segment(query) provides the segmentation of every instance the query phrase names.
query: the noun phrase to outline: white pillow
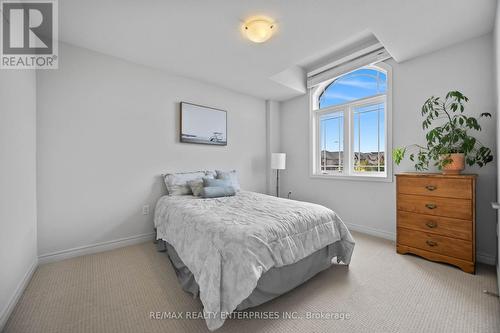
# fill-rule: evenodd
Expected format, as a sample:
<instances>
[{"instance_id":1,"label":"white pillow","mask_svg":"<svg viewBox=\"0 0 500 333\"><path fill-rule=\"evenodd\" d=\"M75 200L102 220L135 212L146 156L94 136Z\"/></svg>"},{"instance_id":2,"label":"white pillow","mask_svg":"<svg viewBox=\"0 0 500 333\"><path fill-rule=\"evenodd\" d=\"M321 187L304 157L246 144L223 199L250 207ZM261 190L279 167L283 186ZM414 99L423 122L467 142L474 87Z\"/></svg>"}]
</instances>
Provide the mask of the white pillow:
<instances>
[{"instance_id":1,"label":"white pillow","mask_svg":"<svg viewBox=\"0 0 500 333\"><path fill-rule=\"evenodd\" d=\"M188 195L193 193L188 183L189 181L197 179L201 179L206 176L205 171L196 171L198 172L174 173L165 175L164 179L169 195Z\"/></svg>"},{"instance_id":2,"label":"white pillow","mask_svg":"<svg viewBox=\"0 0 500 333\"><path fill-rule=\"evenodd\" d=\"M189 185L194 196L201 196L201 192L202 192L204 187L204 183L203 178L198 178L193 180L188 181L188 185ZM211 175L207 175L204 178L208 178L212 179L215 178Z\"/></svg>"}]
</instances>

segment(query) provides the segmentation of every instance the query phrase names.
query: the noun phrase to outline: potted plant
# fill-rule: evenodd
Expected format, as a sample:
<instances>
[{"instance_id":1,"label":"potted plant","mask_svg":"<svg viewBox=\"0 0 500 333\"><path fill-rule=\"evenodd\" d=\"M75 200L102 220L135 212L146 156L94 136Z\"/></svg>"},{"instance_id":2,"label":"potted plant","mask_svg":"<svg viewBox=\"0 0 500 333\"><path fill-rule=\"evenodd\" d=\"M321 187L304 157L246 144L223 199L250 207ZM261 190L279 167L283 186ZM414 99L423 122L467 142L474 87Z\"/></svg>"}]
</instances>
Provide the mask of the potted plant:
<instances>
[{"instance_id":1,"label":"potted plant","mask_svg":"<svg viewBox=\"0 0 500 333\"><path fill-rule=\"evenodd\" d=\"M465 162L470 166L477 164L480 168L493 160L491 149L483 145L473 136L469 134L470 130L481 131L481 127L476 118L464 115L465 104L469 99L458 91L449 91L443 101L440 97L431 97L422 105L421 113L424 118L422 125L423 130L431 129L426 133L427 146L415 144L394 149L393 156L395 162L398 166L409 150L414 149L409 155L409 159L415 162L415 170L420 171L427 170L430 162L434 160L434 165L445 174L459 174L465 167ZM479 117L491 117L491 113L482 113Z\"/></svg>"}]
</instances>

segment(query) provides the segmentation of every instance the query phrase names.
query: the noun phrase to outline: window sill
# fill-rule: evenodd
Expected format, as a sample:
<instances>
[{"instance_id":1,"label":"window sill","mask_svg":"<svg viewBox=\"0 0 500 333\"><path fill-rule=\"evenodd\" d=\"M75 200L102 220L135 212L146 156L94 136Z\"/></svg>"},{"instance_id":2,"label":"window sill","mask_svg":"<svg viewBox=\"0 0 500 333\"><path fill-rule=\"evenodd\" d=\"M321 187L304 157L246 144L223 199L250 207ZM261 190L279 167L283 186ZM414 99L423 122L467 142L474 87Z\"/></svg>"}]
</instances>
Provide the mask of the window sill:
<instances>
[{"instance_id":1,"label":"window sill","mask_svg":"<svg viewBox=\"0 0 500 333\"><path fill-rule=\"evenodd\" d=\"M355 181L379 182L385 182L389 183L394 181L392 175L382 176L356 176L336 175L313 174L309 178L336 180Z\"/></svg>"}]
</instances>

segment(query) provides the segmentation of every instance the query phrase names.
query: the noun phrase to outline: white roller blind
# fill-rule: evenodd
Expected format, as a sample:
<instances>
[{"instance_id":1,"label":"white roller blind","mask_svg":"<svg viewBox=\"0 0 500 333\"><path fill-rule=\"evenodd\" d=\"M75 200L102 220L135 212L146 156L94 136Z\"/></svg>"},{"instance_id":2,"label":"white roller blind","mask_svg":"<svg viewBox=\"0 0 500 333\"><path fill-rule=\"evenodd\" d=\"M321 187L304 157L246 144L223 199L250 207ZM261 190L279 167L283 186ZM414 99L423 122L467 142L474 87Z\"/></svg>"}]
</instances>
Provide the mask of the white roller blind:
<instances>
[{"instance_id":1,"label":"white roller blind","mask_svg":"<svg viewBox=\"0 0 500 333\"><path fill-rule=\"evenodd\" d=\"M325 81L336 77L361 67L383 61L392 57L390 55L384 47L379 44L379 45L364 49L356 52L349 56L344 57L327 65L312 71L307 74L307 88L311 88Z\"/></svg>"}]
</instances>

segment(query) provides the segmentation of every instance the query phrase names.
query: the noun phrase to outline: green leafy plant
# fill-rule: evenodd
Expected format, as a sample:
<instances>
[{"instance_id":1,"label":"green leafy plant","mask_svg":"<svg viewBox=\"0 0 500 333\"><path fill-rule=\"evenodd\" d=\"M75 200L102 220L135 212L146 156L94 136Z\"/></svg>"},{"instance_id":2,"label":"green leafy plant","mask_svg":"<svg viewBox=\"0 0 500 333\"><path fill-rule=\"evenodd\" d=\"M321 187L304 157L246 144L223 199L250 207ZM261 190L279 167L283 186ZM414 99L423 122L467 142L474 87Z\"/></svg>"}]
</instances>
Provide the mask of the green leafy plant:
<instances>
[{"instance_id":1,"label":"green leafy plant","mask_svg":"<svg viewBox=\"0 0 500 333\"><path fill-rule=\"evenodd\" d=\"M398 166L410 150L417 150L409 153L409 159L415 163L415 169L419 171L427 170L431 161L434 161L434 165L440 170L452 161L449 154L460 153L464 154L466 163L470 166L477 164L480 168L493 160L492 152L490 148L486 147L482 144L474 137L469 134L470 130L481 131L481 127L477 119L464 114L465 104L470 100L459 91L451 91L446 94L444 100L439 97L431 97L422 105L421 113L424 118L422 125L423 130L428 130L425 136L427 142L426 146L415 144L394 149L393 152L393 159ZM486 117L491 117L491 113L481 113L479 118ZM431 128L431 125L436 123L439 125Z\"/></svg>"}]
</instances>

